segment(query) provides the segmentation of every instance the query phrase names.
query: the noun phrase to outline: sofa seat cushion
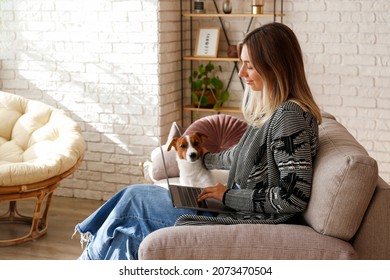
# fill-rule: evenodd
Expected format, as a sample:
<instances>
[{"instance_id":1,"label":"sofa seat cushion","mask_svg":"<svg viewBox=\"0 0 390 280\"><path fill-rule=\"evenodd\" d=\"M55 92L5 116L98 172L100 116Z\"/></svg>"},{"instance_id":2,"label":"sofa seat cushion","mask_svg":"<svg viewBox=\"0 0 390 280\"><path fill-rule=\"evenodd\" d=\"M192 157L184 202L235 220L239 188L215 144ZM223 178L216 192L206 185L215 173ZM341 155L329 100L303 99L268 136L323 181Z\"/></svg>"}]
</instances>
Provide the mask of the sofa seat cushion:
<instances>
[{"instance_id":1,"label":"sofa seat cushion","mask_svg":"<svg viewBox=\"0 0 390 280\"><path fill-rule=\"evenodd\" d=\"M70 118L64 111L53 107L38 101L29 100L19 96L3 92L0 92L0 119L2 123L0 127L0 186L12 186L36 183L64 173L73 167L83 154L85 146L84 140L80 133L80 129L77 123Z\"/></svg>"},{"instance_id":2,"label":"sofa seat cushion","mask_svg":"<svg viewBox=\"0 0 390 280\"><path fill-rule=\"evenodd\" d=\"M378 177L378 170L377 163L343 126L332 116L323 112L323 123L319 126L320 144L320 149L317 155L314 166L313 183L312 192L307 211L303 215L305 222L317 231L323 234L347 240L353 237L361 223L362 219L373 194Z\"/></svg>"},{"instance_id":3,"label":"sofa seat cushion","mask_svg":"<svg viewBox=\"0 0 390 280\"><path fill-rule=\"evenodd\" d=\"M183 226L160 229L147 236L140 245L139 254L140 259L186 259L249 260L277 259L281 260L342 259L357 259L357 253L349 243L339 239L319 234L311 228L307 226L287 224L271 225L255 225L242 224L238 225L216 225L194 226Z\"/></svg>"}]
</instances>

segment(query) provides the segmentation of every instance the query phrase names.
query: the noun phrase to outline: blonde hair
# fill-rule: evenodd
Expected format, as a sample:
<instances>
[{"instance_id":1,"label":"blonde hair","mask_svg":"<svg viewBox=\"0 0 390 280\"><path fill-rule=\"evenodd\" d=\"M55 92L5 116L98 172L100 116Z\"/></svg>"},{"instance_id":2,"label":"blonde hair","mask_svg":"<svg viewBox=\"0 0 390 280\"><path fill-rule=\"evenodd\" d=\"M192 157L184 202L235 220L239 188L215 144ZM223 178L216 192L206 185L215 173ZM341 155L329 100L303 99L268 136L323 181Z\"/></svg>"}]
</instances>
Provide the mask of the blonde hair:
<instances>
[{"instance_id":1,"label":"blonde hair","mask_svg":"<svg viewBox=\"0 0 390 280\"><path fill-rule=\"evenodd\" d=\"M243 117L255 126L261 126L273 113L282 103L288 100L295 102L304 110L309 112L316 118L318 123L322 121L319 107L314 100L306 79L301 49L298 41L295 35L291 29L283 24L277 22L264 25L248 33L238 48L241 56L242 45L246 45L251 64L261 77L263 81L263 87L262 91L252 91L248 86L245 90L242 106Z\"/></svg>"}]
</instances>

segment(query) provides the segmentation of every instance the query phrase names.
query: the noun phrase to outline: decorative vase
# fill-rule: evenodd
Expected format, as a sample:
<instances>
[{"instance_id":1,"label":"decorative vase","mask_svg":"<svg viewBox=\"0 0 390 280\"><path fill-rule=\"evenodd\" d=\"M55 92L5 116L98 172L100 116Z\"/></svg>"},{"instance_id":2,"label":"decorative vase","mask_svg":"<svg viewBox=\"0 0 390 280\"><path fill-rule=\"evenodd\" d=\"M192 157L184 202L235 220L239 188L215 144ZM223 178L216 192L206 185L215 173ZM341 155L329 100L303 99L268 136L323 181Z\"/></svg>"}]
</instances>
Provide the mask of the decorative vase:
<instances>
[{"instance_id":1,"label":"decorative vase","mask_svg":"<svg viewBox=\"0 0 390 280\"><path fill-rule=\"evenodd\" d=\"M252 14L263 14L264 0L253 0L252 3Z\"/></svg>"},{"instance_id":2,"label":"decorative vase","mask_svg":"<svg viewBox=\"0 0 390 280\"><path fill-rule=\"evenodd\" d=\"M229 45L228 49L227 50L227 56L230 58L237 58L238 56L237 45Z\"/></svg>"},{"instance_id":3,"label":"decorative vase","mask_svg":"<svg viewBox=\"0 0 390 280\"><path fill-rule=\"evenodd\" d=\"M194 12L197 13L203 13L205 12L204 8L204 4L203 0L195 0L194 3Z\"/></svg>"},{"instance_id":4,"label":"decorative vase","mask_svg":"<svg viewBox=\"0 0 390 280\"><path fill-rule=\"evenodd\" d=\"M223 3L223 12L226 14L230 14L232 11L232 5L230 0L224 0Z\"/></svg>"},{"instance_id":5,"label":"decorative vase","mask_svg":"<svg viewBox=\"0 0 390 280\"><path fill-rule=\"evenodd\" d=\"M201 91L196 91L195 94L197 97L198 101L194 101L194 107L199 108L213 108L217 101L216 101L215 97L211 91L210 90L206 90L204 93Z\"/></svg>"}]
</instances>

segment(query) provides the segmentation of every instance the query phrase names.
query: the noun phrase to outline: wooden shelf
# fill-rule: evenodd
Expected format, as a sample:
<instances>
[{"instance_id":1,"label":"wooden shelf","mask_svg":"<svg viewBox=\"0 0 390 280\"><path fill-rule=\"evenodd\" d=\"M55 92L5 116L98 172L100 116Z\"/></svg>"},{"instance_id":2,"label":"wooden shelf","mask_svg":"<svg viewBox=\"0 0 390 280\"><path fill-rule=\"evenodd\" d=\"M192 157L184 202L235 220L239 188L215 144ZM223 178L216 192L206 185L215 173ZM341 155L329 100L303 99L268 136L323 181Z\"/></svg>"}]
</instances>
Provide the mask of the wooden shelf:
<instances>
[{"instance_id":1,"label":"wooden shelf","mask_svg":"<svg viewBox=\"0 0 390 280\"><path fill-rule=\"evenodd\" d=\"M184 17L273 17L274 15L274 14L272 13L255 14L245 13L239 13L225 14L219 13L221 14L215 13L193 13L186 12L182 13L183 18ZM275 15L275 16L280 17L286 15L283 13L275 13Z\"/></svg>"},{"instance_id":2,"label":"wooden shelf","mask_svg":"<svg viewBox=\"0 0 390 280\"><path fill-rule=\"evenodd\" d=\"M218 109L219 110L204 108L199 108L189 105L188 106L184 106L183 109L185 111L194 111L198 112L217 113L241 113L241 109L237 107L234 107L224 106Z\"/></svg>"},{"instance_id":3,"label":"wooden shelf","mask_svg":"<svg viewBox=\"0 0 390 280\"><path fill-rule=\"evenodd\" d=\"M214 5L214 9L210 8L204 13L195 13L192 6L194 1L180 0L181 44L181 58L182 68L181 66L182 81L184 81L197 65L209 61L216 63L226 64L223 68L231 68L231 72L229 77L224 77L224 83L226 80L226 91L231 86L231 82L235 72L239 73L240 57L233 58L227 56L227 50L218 49L217 57L195 56L194 47L195 40L198 40L196 33L196 29L208 24L214 24L218 21L224 36L221 40L225 40L227 46L231 45L228 35L233 34L224 26L237 21L247 25L246 30L241 30L246 33L253 29L253 23L262 22L280 21L282 24L285 14L283 8L283 0L270 0L273 4L273 8L270 6L265 13L259 14L251 14L252 10L248 10L243 7L228 14L223 13L218 7L217 0L210 0ZM183 122L188 121L193 122L194 118L205 115L224 114L240 115L242 118L242 112L240 106L236 107L230 106L228 102L224 103L224 106L216 110L209 108L198 108L190 103L188 97L191 90L182 83L182 101L181 105ZM238 78L243 90L245 90L245 86L242 79ZM249 4L252 1L246 0L241 2ZM238 29L232 27L232 31ZM190 116L189 120L186 116ZM191 104L186 106L184 104Z\"/></svg>"},{"instance_id":4,"label":"wooden shelf","mask_svg":"<svg viewBox=\"0 0 390 280\"><path fill-rule=\"evenodd\" d=\"M183 60L189 60L206 61L219 61L236 62L234 61L238 62L241 60L238 58L220 57L204 57L190 56L187 56L183 57Z\"/></svg>"}]
</instances>

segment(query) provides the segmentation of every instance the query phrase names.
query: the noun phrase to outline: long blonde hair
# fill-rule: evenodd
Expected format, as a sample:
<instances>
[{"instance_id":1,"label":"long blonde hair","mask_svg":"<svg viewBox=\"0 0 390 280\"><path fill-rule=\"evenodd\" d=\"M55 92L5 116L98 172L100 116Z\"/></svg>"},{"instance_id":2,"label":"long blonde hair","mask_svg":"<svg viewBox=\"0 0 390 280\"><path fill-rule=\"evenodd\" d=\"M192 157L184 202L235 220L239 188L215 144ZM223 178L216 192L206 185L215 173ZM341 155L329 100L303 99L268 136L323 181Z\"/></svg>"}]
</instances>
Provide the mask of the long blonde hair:
<instances>
[{"instance_id":1,"label":"long blonde hair","mask_svg":"<svg viewBox=\"0 0 390 280\"><path fill-rule=\"evenodd\" d=\"M319 107L314 100L313 96L307 82L305 74L301 48L295 35L291 29L283 24L277 22L264 25L248 33L238 48L241 56L242 45L246 45L251 63L263 80L263 90L254 92L249 87L245 91L242 106L242 111L246 120L256 126L261 126L283 102L289 100L298 104L303 110L308 111L316 118L318 123L322 121Z\"/></svg>"}]
</instances>

